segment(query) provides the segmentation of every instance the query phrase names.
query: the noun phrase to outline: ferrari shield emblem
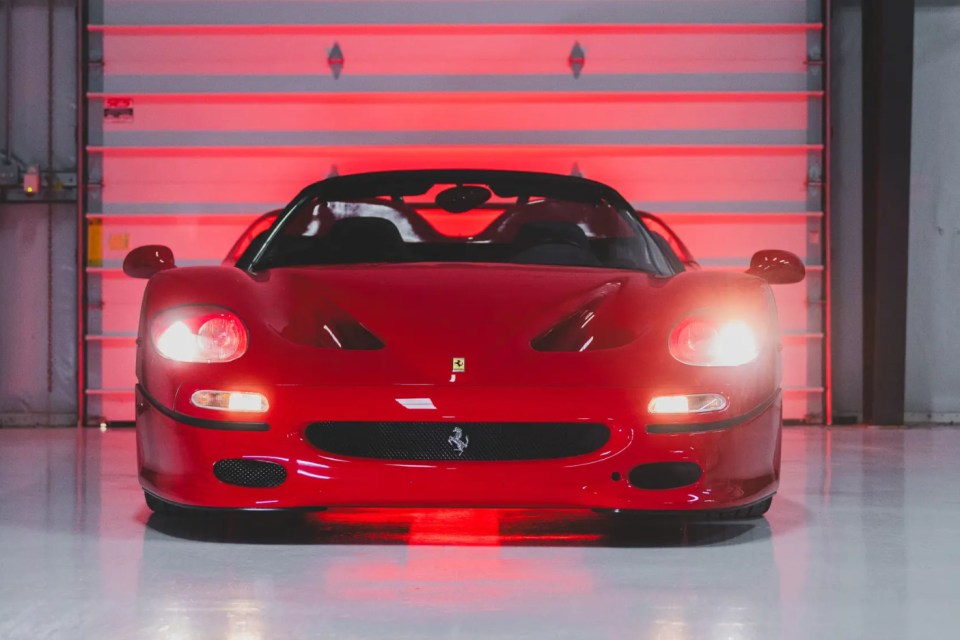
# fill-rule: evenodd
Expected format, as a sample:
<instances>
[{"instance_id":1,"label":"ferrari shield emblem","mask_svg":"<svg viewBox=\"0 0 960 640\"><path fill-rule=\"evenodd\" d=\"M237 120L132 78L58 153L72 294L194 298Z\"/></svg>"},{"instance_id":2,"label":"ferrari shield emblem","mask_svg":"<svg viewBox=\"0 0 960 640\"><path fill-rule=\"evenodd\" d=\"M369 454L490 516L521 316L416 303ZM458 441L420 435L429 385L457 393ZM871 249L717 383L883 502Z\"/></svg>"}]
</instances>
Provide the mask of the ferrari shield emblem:
<instances>
[{"instance_id":1,"label":"ferrari shield emblem","mask_svg":"<svg viewBox=\"0 0 960 640\"><path fill-rule=\"evenodd\" d=\"M456 373L465 371L465 358L459 357L455 357L452 361L452 372Z\"/></svg>"}]
</instances>

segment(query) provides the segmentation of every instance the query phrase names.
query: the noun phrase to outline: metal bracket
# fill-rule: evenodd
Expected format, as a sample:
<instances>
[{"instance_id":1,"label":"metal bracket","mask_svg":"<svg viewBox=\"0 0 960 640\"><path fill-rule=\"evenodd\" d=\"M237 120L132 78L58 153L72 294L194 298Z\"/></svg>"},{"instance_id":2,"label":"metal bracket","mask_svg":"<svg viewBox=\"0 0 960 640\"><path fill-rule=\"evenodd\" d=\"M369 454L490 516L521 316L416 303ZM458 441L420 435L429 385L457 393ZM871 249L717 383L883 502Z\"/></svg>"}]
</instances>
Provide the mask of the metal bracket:
<instances>
[{"instance_id":1,"label":"metal bracket","mask_svg":"<svg viewBox=\"0 0 960 640\"><path fill-rule=\"evenodd\" d=\"M822 188L824 184L822 168L818 163L812 163L808 170L808 176L805 182L805 186L809 188Z\"/></svg>"},{"instance_id":2,"label":"metal bracket","mask_svg":"<svg viewBox=\"0 0 960 640\"><path fill-rule=\"evenodd\" d=\"M344 56L341 48L338 42L335 42L333 46L328 53L327 63L331 70L334 79L339 79L344 65Z\"/></svg>"},{"instance_id":3,"label":"metal bracket","mask_svg":"<svg viewBox=\"0 0 960 640\"><path fill-rule=\"evenodd\" d=\"M78 184L78 178L76 172L43 172L41 180L41 184L43 188L48 188L57 191L65 189L76 188Z\"/></svg>"},{"instance_id":4,"label":"metal bracket","mask_svg":"<svg viewBox=\"0 0 960 640\"><path fill-rule=\"evenodd\" d=\"M0 162L0 187L14 187L20 185L20 170L17 164L11 163Z\"/></svg>"},{"instance_id":5,"label":"metal bracket","mask_svg":"<svg viewBox=\"0 0 960 640\"><path fill-rule=\"evenodd\" d=\"M585 63L585 52L579 42L575 42L568 58L568 63L572 71L574 78L579 78L584 67Z\"/></svg>"}]
</instances>

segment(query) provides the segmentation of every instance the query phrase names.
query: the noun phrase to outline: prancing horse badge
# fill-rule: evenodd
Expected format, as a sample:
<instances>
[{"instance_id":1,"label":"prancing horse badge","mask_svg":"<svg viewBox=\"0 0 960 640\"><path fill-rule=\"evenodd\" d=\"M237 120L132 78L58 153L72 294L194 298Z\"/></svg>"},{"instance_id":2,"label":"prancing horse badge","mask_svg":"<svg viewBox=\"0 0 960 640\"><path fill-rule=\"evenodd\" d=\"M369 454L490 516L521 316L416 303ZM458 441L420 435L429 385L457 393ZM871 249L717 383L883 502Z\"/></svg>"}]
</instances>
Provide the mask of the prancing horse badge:
<instances>
[{"instance_id":1,"label":"prancing horse badge","mask_svg":"<svg viewBox=\"0 0 960 640\"><path fill-rule=\"evenodd\" d=\"M452 372L457 373L465 371L465 358L459 357L454 357L452 360Z\"/></svg>"}]
</instances>

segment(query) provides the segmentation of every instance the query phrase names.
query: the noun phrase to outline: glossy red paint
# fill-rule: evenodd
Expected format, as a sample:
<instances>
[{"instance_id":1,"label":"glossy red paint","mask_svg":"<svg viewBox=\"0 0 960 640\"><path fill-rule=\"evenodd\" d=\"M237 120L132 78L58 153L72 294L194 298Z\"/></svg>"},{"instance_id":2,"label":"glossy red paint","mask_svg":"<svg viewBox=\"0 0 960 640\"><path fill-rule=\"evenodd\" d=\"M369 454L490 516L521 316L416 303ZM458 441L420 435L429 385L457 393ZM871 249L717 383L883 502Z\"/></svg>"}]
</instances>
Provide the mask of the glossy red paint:
<instances>
[{"instance_id":1,"label":"glossy red paint","mask_svg":"<svg viewBox=\"0 0 960 640\"><path fill-rule=\"evenodd\" d=\"M781 438L780 351L775 304L767 281L739 273L690 271L667 277L617 269L508 264L415 263L279 268L252 274L232 266L176 268L159 272L149 281L144 294L137 359L137 426L140 481L146 491L174 504L213 508L279 509L340 506L533 507L674 510L722 509L749 505L772 495L778 488ZM305 428L316 421L449 422L452 427L465 422L587 422L607 425L611 437L598 451L577 457L522 461L405 461L352 458L321 451L305 440ZM196 304L225 307L244 321L249 338L246 354L228 363L179 363L160 357L148 337L152 318L173 307ZM736 367L700 367L681 364L668 351L669 335L681 321L706 309L713 316L748 323L758 337L760 355L755 361ZM564 352L536 351L530 342L597 297L603 291L588 332L628 331L631 339L616 348ZM287 480L274 488L247 488L223 483L212 474L215 462L229 457L279 462L287 471ZM694 461L704 472L694 485L650 491L632 486L626 478L637 464ZM724 411L697 416L653 416L646 410L653 395L720 393L730 402ZM261 415L199 409L188 400L200 388L260 392L269 400L269 410ZM379 349L334 349L317 346L327 323L346 314L386 345ZM231 421L266 423L264 431L232 430ZM410 409L399 400L429 399L429 409ZM465 358L465 371L451 372L452 358Z\"/></svg>"},{"instance_id":2,"label":"glossy red paint","mask_svg":"<svg viewBox=\"0 0 960 640\"><path fill-rule=\"evenodd\" d=\"M731 399L728 410L699 420L715 421L742 415L778 392L778 350L768 286L760 279L734 274L694 272L666 278L609 270L510 265L385 265L286 269L255 276L229 267L181 268L160 273L151 280L145 293L144 320L169 307L200 302L227 307L246 321L251 340L245 356L231 363L196 365L163 360L145 340L140 352L138 379L158 403L186 415L215 420L250 420L250 414L225 414L190 406L189 395L201 388L258 391L268 396L271 410L260 418L271 426L268 432L234 432L201 428L175 422L138 396L138 429L142 484L148 491L173 502L208 507L274 508L341 505L536 506L654 509L706 508L747 504L774 493L778 479L779 400L750 422L719 432L668 435L645 434L645 424L665 421L645 414L652 395L719 391ZM527 462L394 463L329 456L304 441L304 427L317 420L429 421L592 421L611 425L611 440L600 452L571 459ZM768 332L758 361L736 368L689 367L673 360L666 351L669 332L692 308L724 308L741 317L757 319ZM529 347L532 338L582 304L587 295L610 281L622 283L617 295L599 311L636 327L638 338L623 348L578 353L543 353ZM283 330L322 307L317 292L338 306L348 309L388 346L371 352L330 350L298 344L283 337ZM616 471L624 477L637 463L689 459L704 466L704 477L696 486L664 491L643 491L611 478ZM233 457L278 460L288 469L289 481L275 489L249 489L222 484L210 471L217 460ZM431 398L436 410L409 410L396 401L405 398ZM468 371L452 377L451 357L465 357Z\"/></svg>"}]
</instances>

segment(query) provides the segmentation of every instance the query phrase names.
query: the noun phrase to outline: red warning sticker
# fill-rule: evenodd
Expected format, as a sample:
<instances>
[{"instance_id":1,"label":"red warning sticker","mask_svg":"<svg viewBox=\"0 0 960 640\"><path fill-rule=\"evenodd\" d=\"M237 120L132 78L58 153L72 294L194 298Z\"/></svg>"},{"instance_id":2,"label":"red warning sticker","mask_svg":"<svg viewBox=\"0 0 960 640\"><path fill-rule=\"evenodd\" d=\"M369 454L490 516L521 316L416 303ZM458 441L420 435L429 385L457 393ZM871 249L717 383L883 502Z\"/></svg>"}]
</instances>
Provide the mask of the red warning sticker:
<instances>
[{"instance_id":1,"label":"red warning sticker","mask_svg":"<svg viewBox=\"0 0 960 640\"><path fill-rule=\"evenodd\" d=\"M134 103L132 98L109 97L104 99L104 122L121 123L131 123L134 119Z\"/></svg>"}]
</instances>

